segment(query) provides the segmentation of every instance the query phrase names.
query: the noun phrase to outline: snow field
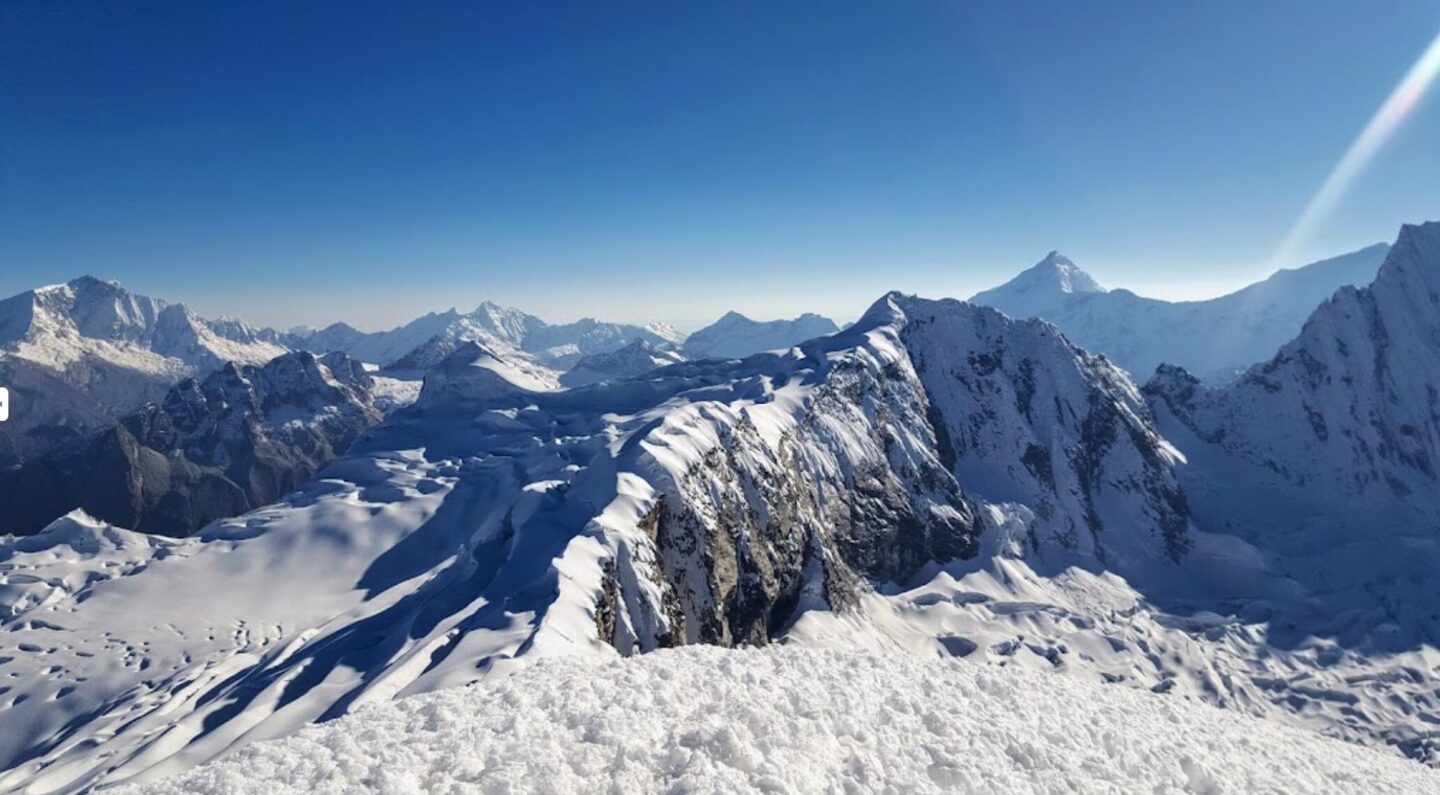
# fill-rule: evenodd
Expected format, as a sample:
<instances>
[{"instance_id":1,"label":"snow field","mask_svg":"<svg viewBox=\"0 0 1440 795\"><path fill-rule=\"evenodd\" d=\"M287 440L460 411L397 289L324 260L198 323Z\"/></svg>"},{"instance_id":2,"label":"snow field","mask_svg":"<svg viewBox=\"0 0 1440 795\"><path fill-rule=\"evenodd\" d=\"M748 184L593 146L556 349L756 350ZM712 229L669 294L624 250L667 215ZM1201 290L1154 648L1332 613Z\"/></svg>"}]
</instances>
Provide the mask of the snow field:
<instances>
[{"instance_id":1,"label":"snow field","mask_svg":"<svg viewBox=\"0 0 1440 795\"><path fill-rule=\"evenodd\" d=\"M281 740L252 744L220 760L136 791L154 793L380 793L897 792L1415 793L1440 791L1440 773L1396 756L1173 697L1022 670L905 655L809 650L788 646L739 650L698 647L662 651L603 664L559 657L543 659L505 679L371 706Z\"/></svg>"}]
</instances>

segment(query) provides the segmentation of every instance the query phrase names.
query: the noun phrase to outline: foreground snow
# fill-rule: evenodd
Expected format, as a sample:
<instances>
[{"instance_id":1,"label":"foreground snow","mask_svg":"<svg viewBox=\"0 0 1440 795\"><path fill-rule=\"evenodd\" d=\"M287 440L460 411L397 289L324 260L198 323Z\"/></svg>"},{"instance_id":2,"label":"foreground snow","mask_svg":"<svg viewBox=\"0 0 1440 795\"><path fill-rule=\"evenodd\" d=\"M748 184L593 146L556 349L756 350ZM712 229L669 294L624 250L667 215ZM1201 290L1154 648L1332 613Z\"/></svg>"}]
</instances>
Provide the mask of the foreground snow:
<instances>
[{"instance_id":1,"label":"foreground snow","mask_svg":"<svg viewBox=\"0 0 1440 795\"><path fill-rule=\"evenodd\" d=\"M908 791L1011 792L1432 792L1440 788L1440 773L1403 759L1181 699L1015 669L901 655L860 654L781 647L743 651L691 646L601 664L554 657L497 681L372 706L283 740L258 744L144 790L151 793L410 792Z\"/></svg>"}]
</instances>

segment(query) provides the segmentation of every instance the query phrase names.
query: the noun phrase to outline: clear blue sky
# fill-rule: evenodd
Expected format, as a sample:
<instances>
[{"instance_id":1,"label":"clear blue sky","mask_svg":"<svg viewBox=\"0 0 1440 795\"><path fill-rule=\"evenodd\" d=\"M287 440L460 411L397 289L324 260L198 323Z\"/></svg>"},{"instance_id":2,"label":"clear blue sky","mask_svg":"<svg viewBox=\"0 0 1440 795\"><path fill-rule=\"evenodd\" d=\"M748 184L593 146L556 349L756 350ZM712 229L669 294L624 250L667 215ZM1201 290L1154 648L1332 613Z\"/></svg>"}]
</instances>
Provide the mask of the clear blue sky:
<instances>
[{"instance_id":1,"label":"clear blue sky","mask_svg":"<svg viewBox=\"0 0 1440 795\"><path fill-rule=\"evenodd\" d=\"M361 2L68 2L9 0L0 5L0 295L90 272L203 310L279 325L347 320L363 328L390 326L426 310L496 299L560 321L584 315L698 326L731 307L764 318L813 310L851 318L887 288L961 297L1005 279L1057 247L1106 283L1166 297L1213 295L1255 278L1351 140L1440 28L1440 1L1130 2L383 3ZM1301 253L1306 260L1391 238L1401 222L1440 217L1440 102L1429 96Z\"/></svg>"}]
</instances>

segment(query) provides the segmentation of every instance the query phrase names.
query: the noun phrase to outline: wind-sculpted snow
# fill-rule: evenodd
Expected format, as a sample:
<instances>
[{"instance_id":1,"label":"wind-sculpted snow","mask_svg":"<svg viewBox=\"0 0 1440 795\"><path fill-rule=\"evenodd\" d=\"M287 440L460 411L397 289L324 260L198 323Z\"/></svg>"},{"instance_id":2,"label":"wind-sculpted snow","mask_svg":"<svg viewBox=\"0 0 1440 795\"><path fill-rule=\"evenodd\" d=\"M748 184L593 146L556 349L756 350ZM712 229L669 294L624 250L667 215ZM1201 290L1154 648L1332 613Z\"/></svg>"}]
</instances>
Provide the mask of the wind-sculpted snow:
<instances>
[{"instance_id":1,"label":"wind-sculpted snow","mask_svg":"<svg viewBox=\"0 0 1440 795\"><path fill-rule=\"evenodd\" d=\"M550 659L506 679L372 707L284 740L257 744L165 783L126 792L234 795L295 791L318 793L518 792L937 792L992 793L1230 792L1267 793L1322 792L1421 793L1440 789L1440 774L1408 761L1183 700L1074 682L1021 670L899 655L846 653L783 648L742 651L678 649L597 665Z\"/></svg>"}]
</instances>

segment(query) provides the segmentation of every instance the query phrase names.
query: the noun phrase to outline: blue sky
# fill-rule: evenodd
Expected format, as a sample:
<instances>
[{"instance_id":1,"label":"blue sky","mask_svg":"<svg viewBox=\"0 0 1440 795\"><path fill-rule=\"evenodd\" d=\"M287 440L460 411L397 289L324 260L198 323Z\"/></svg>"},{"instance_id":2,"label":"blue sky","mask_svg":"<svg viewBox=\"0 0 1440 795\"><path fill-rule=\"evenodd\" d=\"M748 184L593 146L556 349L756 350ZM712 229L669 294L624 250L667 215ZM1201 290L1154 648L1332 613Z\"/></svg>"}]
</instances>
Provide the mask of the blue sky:
<instances>
[{"instance_id":1,"label":"blue sky","mask_svg":"<svg viewBox=\"0 0 1440 795\"><path fill-rule=\"evenodd\" d=\"M90 272L215 313L279 325L346 320L364 328L388 327L427 310L497 299L552 319L666 320L694 328L732 307L761 318L813 310L851 318L887 289L967 297L1060 248L1104 283L1164 297L1208 297L1255 279L1352 139L1440 28L1440 0L1363 2L754 2L701 3L37 2L0 3L0 295ZM1290 264L1390 239L1401 222L1440 218L1440 101L1428 96Z\"/></svg>"}]
</instances>

